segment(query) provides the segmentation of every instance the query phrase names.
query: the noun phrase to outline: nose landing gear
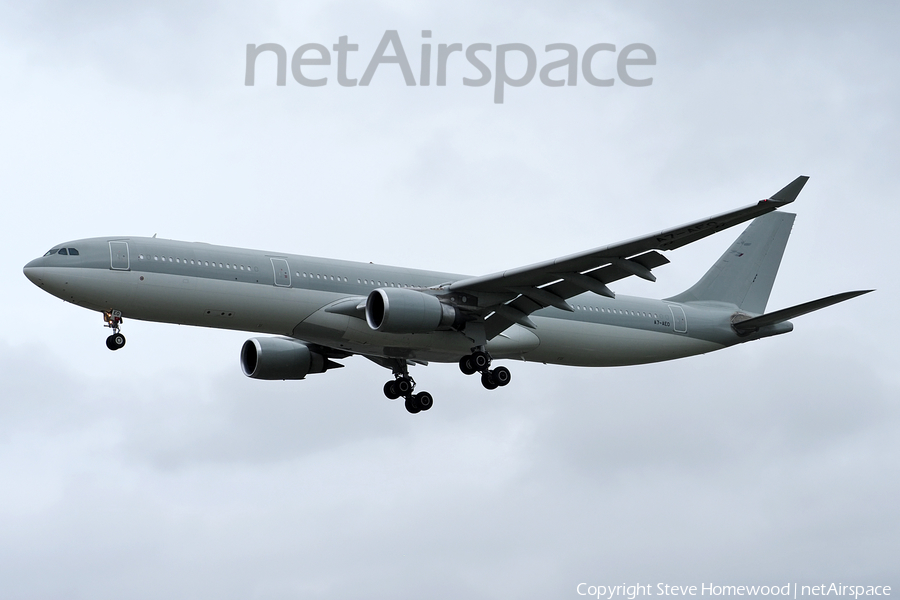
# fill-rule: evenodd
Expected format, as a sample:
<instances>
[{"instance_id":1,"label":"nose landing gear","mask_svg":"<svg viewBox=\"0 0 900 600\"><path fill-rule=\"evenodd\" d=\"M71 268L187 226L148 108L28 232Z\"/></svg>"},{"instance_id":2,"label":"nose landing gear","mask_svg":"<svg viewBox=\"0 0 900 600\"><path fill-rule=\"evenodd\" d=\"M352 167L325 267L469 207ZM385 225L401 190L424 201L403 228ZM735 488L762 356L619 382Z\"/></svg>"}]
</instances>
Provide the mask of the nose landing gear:
<instances>
[{"instance_id":1,"label":"nose landing gear","mask_svg":"<svg viewBox=\"0 0 900 600\"><path fill-rule=\"evenodd\" d=\"M115 351L124 347L126 341L125 337L120 331L120 326L123 321L121 312L117 310L111 311L104 311L103 316L105 322L105 326L111 328L113 333L106 339L106 345L110 350Z\"/></svg>"}]
</instances>

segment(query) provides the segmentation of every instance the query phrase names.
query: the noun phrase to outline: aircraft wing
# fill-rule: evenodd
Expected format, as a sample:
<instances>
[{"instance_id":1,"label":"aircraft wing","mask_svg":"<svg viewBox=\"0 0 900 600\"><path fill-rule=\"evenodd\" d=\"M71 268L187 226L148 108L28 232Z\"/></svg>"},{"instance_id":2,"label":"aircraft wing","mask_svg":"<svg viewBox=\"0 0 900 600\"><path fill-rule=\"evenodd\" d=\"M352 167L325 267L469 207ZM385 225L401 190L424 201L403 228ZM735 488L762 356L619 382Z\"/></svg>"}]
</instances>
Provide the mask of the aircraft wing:
<instances>
[{"instance_id":1,"label":"aircraft wing","mask_svg":"<svg viewBox=\"0 0 900 600\"><path fill-rule=\"evenodd\" d=\"M550 305L571 312L567 299L589 291L610 297L615 296L606 284L633 275L655 282L652 269L670 262L657 251L666 251L675 249L770 212L794 201L809 178L802 175L769 198L752 205L633 239L560 258L484 276L455 281L450 287L451 291L482 295L487 301L478 303L485 313L493 312L486 321L486 332L489 340L515 323L534 328L527 316Z\"/></svg>"}]
</instances>

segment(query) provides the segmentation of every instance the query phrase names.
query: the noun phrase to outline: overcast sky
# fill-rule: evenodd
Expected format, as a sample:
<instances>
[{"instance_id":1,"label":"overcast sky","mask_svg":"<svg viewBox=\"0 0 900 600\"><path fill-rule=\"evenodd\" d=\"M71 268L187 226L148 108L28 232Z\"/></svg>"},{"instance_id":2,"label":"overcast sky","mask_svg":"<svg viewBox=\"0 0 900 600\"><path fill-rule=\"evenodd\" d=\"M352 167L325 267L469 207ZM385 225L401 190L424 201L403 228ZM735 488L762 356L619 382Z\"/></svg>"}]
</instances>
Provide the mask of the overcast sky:
<instances>
[{"instance_id":1,"label":"overcast sky","mask_svg":"<svg viewBox=\"0 0 900 600\"><path fill-rule=\"evenodd\" d=\"M900 376L893 332L899 290L894 247L898 210L900 8L891 3L454 2L35 2L0 2L0 175L3 221L0 309L0 598L262 598L576 598L577 583L858 584L900 586ZM791 210L799 215L768 307L773 310L846 290L876 288L877 292L795 320L794 333L672 363L612 369L585 369L512 363L512 385L490 393L451 364L412 369L419 386L435 395L434 410L413 416L380 392L389 372L356 356L344 368L298 382L258 382L242 376L237 357L247 334L127 321L128 347L114 354L105 348L101 316L45 295L22 275L21 266L62 241L94 236L147 235L480 275L604 245L767 198L801 173L812 178ZM308 67L326 86L275 85L274 60L259 58L255 86L244 86L246 44L278 43L290 54L303 43L334 45L342 35L360 46L348 61L348 75L359 79L385 30L398 30L417 80L423 29L436 44L528 44L543 67L548 44L649 44L658 64L632 67L635 77L653 77L650 87L623 86L609 57L594 60L599 75L618 77L613 87L541 85L506 88L503 105L493 103L494 87L461 85L479 73L455 53L445 86L407 87L397 65L382 65L367 88L338 86L336 66ZM613 285L616 292L662 298L691 286L738 234L734 229L669 254L657 283L626 280ZM510 58L511 77L525 69Z\"/></svg>"}]
</instances>

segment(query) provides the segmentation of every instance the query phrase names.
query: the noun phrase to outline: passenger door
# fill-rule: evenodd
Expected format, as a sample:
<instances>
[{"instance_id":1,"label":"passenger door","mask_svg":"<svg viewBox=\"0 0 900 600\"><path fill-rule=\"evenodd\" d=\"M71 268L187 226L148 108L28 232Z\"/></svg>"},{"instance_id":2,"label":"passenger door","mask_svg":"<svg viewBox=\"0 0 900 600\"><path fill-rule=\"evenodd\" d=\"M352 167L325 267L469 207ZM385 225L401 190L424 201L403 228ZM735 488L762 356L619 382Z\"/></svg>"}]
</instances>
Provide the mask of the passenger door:
<instances>
[{"instance_id":1,"label":"passenger door","mask_svg":"<svg viewBox=\"0 0 900 600\"><path fill-rule=\"evenodd\" d=\"M129 251L127 242L115 241L109 241L110 253L111 269L116 270L129 270L130 266Z\"/></svg>"}]
</instances>

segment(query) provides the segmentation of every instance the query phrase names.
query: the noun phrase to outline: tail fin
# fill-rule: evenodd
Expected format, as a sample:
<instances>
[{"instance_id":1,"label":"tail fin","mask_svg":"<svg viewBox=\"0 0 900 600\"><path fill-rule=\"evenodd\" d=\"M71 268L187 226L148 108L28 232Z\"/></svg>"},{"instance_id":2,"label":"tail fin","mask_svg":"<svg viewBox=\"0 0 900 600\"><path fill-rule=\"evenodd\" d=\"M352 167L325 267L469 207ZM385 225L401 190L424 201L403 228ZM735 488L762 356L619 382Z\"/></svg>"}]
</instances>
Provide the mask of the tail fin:
<instances>
[{"instance_id":1,"label":"tail fin","mask_svg":"<svg viewBox=\"0 0 900 600\"><path fill-rule=\"evenodd\" d=\"M715 301L734 304L745 312L763 314L791 231L795 215L791 213L772 212L754 220L723 255L695 285L680 294L667 299L674 302Z\"/></svg>"}]
</instances>

